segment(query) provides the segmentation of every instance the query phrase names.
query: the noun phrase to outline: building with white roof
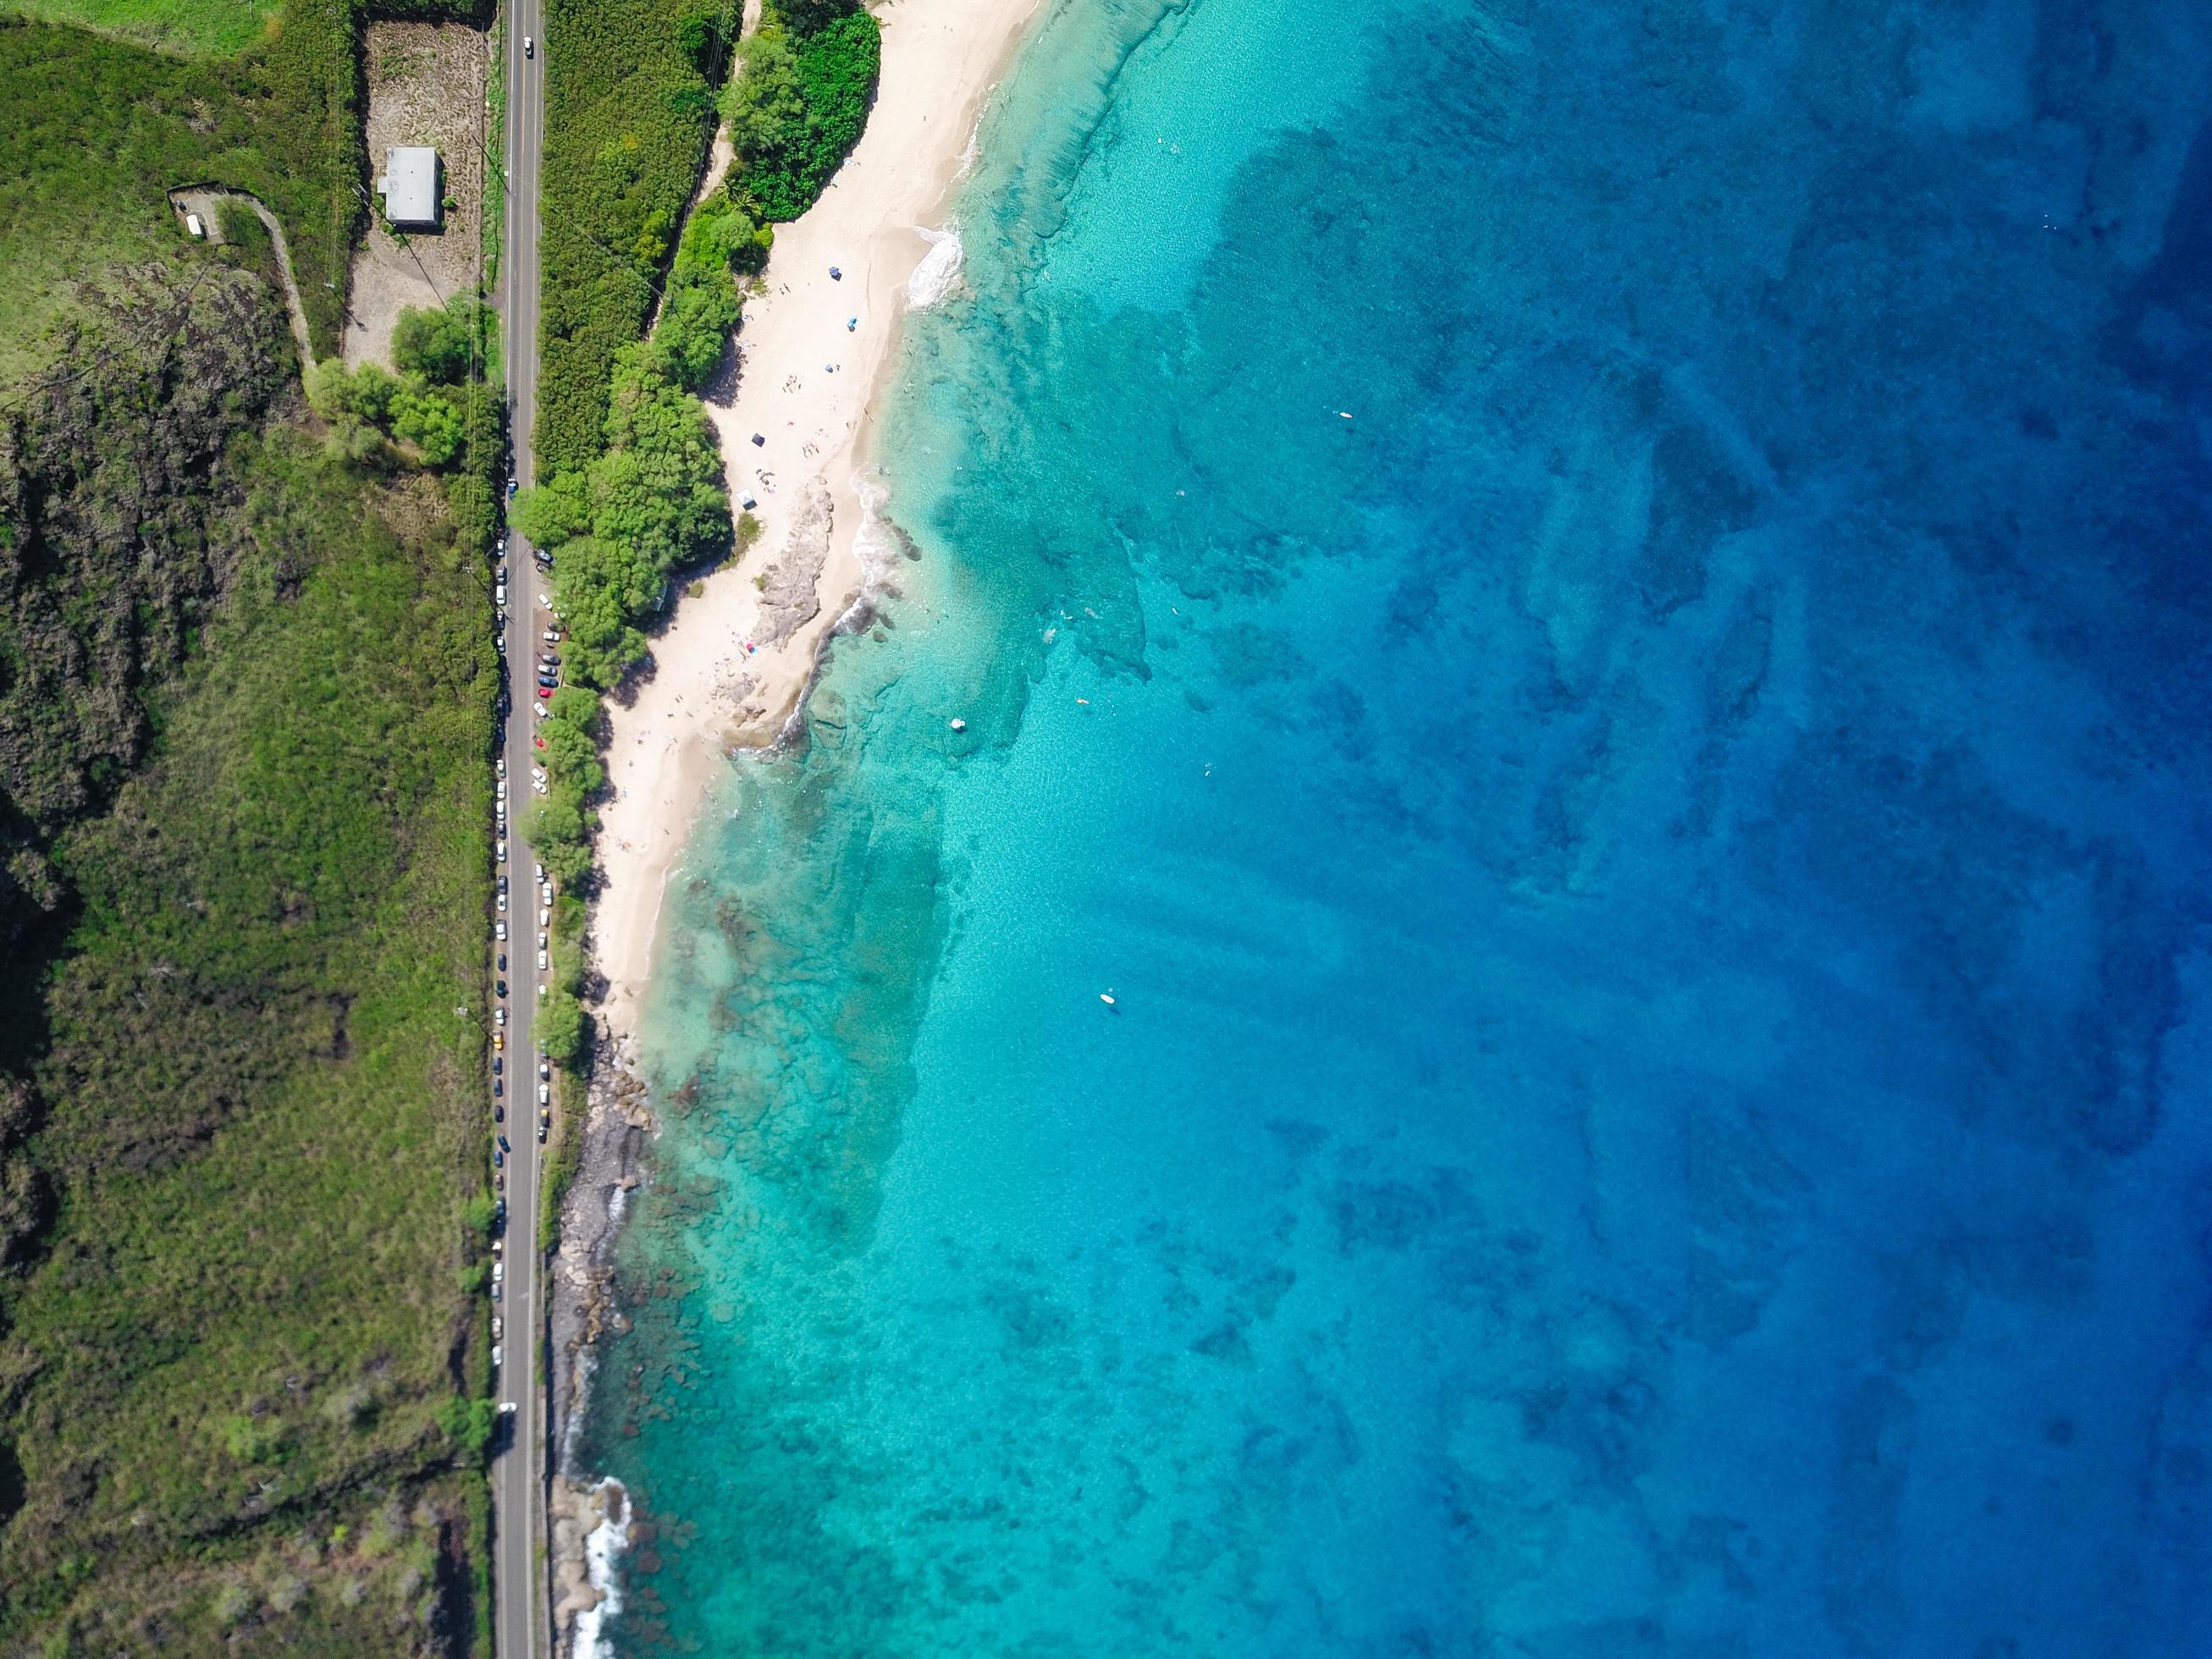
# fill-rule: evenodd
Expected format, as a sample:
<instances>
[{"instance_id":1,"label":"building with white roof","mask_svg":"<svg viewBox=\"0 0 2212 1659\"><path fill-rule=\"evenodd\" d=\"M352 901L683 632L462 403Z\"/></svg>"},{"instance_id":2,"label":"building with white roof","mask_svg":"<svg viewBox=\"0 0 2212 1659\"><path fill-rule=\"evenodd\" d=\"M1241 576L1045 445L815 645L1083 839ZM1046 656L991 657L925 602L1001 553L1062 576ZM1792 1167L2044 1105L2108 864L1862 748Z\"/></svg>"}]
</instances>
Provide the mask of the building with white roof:
<instances>
[{"instance_id":1,"label":"building with white roof","mask_svg":"<svg viewBox=\"0 0 2212 1659\"><path fill-rule=\"evenodd\" d=\"M395 147L388 149L386 173L377 181L378 192L385 198L385 217L394 226L436 228L441 221L438 155L434 147Z\"/></svg>"}]
</instances>

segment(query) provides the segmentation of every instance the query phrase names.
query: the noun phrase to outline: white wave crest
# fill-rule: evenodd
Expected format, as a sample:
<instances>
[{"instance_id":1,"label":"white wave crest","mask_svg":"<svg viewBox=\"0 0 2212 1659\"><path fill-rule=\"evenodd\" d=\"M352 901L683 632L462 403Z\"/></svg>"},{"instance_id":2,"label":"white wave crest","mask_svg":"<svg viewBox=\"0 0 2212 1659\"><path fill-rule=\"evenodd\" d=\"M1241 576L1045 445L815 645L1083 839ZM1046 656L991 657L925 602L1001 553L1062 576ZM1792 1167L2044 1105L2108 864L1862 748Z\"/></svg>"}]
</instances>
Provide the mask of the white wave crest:
<instances>
[{"instance_id":1,"label":"white wave crest","mask_svg":"<svg viewBox=\"0 0 2212 1659\"><path fill-rule=\"evenodd\" d=\"M585 1553L588 1581L600 1596L596 1605L578 1613L575 1621L571 1659L603 1659L605 1621L620 1613L623 1605L615 1564L627 1547L630 1511L625 1488L610 1476L592 1489L603 1505L603 1519L585 1539Z\"/></svg>"},{"instance_id":2,"label":"white wave crest","mask_svg":"<svg viewBox=\"0 0 2212 1659\"><path fill-rule=\"evenodd\" d=\"M949 293L959 279L964 258L964 249L960 238L958 220L952 220L941 231L916 226L917 232L931 246L909 278L905 289L908 307L916 310L930 308Z\"/></svg>"},{"instance_id":3,"label":"white wave crest","mask_svg":"<svg viewBox=\"0 0 2212 1659\"><path fill-rule=\"evenodd\" d=\"M897 565L898 550L880 511L890 497L887 489L877 480L856 472L851 483L859 507L852 548L864 571L863 592L859 605L869 605L884 591Z\"/></svg>"}]
</instances>

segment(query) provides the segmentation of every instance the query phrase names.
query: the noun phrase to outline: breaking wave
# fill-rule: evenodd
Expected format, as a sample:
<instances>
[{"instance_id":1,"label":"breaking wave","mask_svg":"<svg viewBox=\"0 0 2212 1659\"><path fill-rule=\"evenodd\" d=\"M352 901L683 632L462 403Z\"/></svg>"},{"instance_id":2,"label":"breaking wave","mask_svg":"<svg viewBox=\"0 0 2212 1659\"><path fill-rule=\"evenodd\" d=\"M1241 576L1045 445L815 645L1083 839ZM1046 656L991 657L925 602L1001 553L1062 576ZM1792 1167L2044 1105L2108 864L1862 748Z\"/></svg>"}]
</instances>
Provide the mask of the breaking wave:
<instances>
[{"instance_id":1,"label":"breaking wave","mask_svg":"<svg viewBox=\"0 0 2212 1659\"><path fill-rule=\"evenodd\" d=\"M906 290L908 307L917 310L927 309L944 297L958 281L963 265L964 252L957 219L949 222L941 231L916 226L917 232L931 246L908 281Z\"/></svg>"}]
</instances>

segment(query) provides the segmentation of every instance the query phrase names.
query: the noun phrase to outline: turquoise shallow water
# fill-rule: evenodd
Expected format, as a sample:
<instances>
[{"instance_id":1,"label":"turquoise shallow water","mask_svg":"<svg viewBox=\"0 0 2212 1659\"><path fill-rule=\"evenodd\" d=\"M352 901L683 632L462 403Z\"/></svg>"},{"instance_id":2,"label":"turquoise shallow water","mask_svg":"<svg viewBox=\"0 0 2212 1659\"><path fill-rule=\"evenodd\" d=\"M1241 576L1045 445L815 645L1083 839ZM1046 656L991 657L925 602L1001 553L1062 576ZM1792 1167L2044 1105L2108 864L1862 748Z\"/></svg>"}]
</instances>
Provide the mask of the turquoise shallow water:
<instances>
[{"instance_id":1,"label":"turquoise shallow water","mask_svg":"<svg viewBox=\"0 0 2212 1659\"><path fill-rule=\"evenodd\" d=\"M1410 7L1063 5L1027 48L961 204L969 287L914 323L882 452L907 548L877 629L840 642L802 750L732 776L675 884L645 1036L665 1134L621 1249L633 1329L608 1351L583 1458L623 1478L645 1519L611 1639L629 1654L2189 1655L2212 1650L2207 803L2212 20L2191 5L1686 3Z\"/></svg>"}]
</instances>

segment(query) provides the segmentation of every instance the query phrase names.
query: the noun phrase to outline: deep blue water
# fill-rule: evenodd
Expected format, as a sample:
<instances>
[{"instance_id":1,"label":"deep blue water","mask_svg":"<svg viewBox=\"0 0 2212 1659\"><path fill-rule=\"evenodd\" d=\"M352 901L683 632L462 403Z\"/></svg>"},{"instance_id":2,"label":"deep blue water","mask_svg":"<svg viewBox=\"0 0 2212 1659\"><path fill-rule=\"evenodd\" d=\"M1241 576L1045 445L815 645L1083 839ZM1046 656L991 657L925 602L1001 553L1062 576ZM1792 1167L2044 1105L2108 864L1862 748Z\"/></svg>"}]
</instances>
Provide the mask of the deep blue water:
<instances>
[{"instance_id":1,"label":"deep blue water","mask_svg":"<svg viewBox=\"0 0 2212 1659\"><path fill-rule=\"evenodd\" d=\"M789 1655L2178 1656L2212 1653L2212 1183L2208 497L2212 497L2212 8L2177 3L1433 4L1067 0L1026 49L961 204L969 288L914 322L881 459L908 547L879 628L841 642L800 752L734 770L673 893L647 1032L665 1134L623 1249L635 1329L611 1349L586 1447L651 1522L626 1562L621 1650Z\"/></svg>"}]
</instances>

